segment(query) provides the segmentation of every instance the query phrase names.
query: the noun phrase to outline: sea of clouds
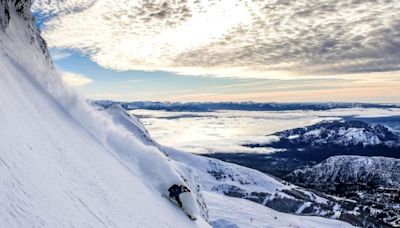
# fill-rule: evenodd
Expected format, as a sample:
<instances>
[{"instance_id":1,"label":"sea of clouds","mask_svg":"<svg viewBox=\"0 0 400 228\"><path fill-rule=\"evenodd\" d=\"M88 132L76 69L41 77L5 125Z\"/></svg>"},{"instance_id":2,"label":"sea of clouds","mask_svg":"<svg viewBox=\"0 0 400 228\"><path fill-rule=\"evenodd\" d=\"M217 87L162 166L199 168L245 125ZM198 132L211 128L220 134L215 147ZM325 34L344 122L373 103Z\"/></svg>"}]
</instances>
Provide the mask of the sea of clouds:
<instances>
[{"instance_id":1,"label":"sea of clouds","mask_svg":"<svg viewBox=\"0 0 400 228\"><path fill-rule=\"evenodd\" d=\"M139 117L154 139L161 144L193 153L263 153L267 154L277 152L277 150L272 148L250 148L242 146L243 144L262 143L274 142L280 139L275 136L269 135L279 131L311 125L319 122L323 120L329 120L345 118L368 119L373 122L378 123L380 118L394 117L392 121L383 123L388 126L400 128L400 126L391 126L392 123L399 124L399 108L388 109L366 108L350 108L348 109L334 109L326 111L304 111L300 110L288 111L246 111L224 110L212 112L176 112L145 110L131 110L130 113Z\"/></svg>"}]
</instances>

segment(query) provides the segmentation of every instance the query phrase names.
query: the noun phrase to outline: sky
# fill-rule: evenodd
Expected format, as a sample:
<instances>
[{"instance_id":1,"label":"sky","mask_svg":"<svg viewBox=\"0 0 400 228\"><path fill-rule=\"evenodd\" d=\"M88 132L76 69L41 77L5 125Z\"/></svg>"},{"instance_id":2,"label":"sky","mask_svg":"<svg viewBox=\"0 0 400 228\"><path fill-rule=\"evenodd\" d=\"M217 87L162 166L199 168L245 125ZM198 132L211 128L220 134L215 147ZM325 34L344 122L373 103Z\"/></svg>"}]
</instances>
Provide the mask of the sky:
<instances>
[{"instance_id":1,"label":"sky","mask_svg":"<svg viewBox=\"0 0 400 228\"><path fill-rule=\"evenodd\" d=\"M335 101L400 103L400 4L395 0L235 0L68 0L61 1L49 0L35 0L32 10L44 37L47 41L55 64L66 83L77 88L80 92L93 99L107 99L125 101L143 100L162 101L239 101L276 102L312 102Z\"/></svg>"}]
</instances>

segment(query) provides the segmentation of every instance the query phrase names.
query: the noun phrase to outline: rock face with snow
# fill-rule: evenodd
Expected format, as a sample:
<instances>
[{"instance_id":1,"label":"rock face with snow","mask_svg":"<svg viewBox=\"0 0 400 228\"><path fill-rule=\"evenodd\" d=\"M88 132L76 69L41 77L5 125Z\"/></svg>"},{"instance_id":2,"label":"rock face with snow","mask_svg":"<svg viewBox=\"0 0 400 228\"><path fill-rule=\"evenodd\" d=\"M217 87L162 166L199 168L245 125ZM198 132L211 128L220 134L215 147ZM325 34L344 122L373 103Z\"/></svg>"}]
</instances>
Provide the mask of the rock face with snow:
<instances>
[{"instance_id":1,"label":"rock face with snow","mask_svg":"<svg viewBox=\"0 0 400 228\"><path fill-rule=\"evenodd\" d=\"M0 30L3 34L7 34L6 31L9 26L11 20L11 16L14 14L21 19L25 21L24 26L25 34L22 35L29 39L31 45L39 50L43 55L42 57L50 62L50 56L48 52L47 45L46 41L41 37L35 26L35 20L32 16L30 10L32 4L32 0L6 0L0 2ZM3 45L2 51L6 52ZM52 66L52 63L47 65Z\"/></svg>"},{"instance_id":2,"label":"rock face with snow","mask_svg":"<svg viewBox=\"0 0 400 228\"><path fill-rule=\"evenodd\" d=\"M363 213L368 213L375 217L384 224L394 226L400 226L400 209L400 159L377 157L345 156L336 156L327 159L319 164L312 167L294 171L294 172L287 176L287 180L304 187L312 188L327 193L345 197L354 200L360 204L359 208L365 212Z\"/></svg>"},{"instance_id":3,"label":"rock face with snow","mask_svg":"<svg viewBox=\"0 0 400 228\"><path fill-rule=\"evenodd\" d=\"M275 133L275 135L280 137L283 140L287 140L294 144L299 144L306 143L315 146L331 144L342 146L356 146L360 145L365 147L370 146L384 145L390 147L400 147L400 137L385 127L380 125L373 125L360 121L353 120L351 121L324 121L314 125L302 128L293 129L281 132Z\"/></svg>"},{"instance_id":4,"label":"rock face with snow","mask_svg":"<svg viewBox=\"0 0 400 228\"><path fill-rule=\"evenodd\" d=\"M340 191L342 186L336 186L335 183L340 183L346 185L350 188L359 189L368 189L387 188L400 189L400 160L392 158L376 157L346 156L335 156L327 159L319 164L309 168L295 171L288 176L288 179L297 183L306 184L309 186L314 185L316 189L321 190L331 189L333 191Z\"/></svg>"}]
</instances>

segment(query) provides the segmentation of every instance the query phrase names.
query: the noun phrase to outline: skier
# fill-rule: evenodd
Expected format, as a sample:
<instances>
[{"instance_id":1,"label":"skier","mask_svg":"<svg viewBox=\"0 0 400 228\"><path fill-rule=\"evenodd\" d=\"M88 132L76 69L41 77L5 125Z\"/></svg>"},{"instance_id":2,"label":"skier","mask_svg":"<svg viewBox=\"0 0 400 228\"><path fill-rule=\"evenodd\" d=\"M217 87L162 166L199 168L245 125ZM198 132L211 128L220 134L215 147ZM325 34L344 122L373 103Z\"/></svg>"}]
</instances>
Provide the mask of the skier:
<instances>
[{"instance_id":1,"label":"skier","mask_svg":"<svg viewBox=\"0 0 400 228\"><path fill-rule=\"evenodd\" d=\"M168 189L169 193L169 198L181 208L187 215L192 221L197 220L196 216L195 215L195 211L197 211L196 204L194 201L193 197L189 188L183 185L179 185L175 184Z\"/></svg>"}]
</instances>

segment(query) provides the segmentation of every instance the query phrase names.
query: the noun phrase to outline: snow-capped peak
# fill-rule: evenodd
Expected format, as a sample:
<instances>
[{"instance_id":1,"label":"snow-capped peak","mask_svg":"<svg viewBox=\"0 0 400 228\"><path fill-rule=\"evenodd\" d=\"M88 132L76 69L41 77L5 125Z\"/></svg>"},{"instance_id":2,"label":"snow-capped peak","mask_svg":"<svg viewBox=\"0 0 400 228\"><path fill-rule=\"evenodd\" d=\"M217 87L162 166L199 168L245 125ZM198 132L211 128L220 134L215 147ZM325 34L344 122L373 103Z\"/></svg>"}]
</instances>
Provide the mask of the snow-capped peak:
<instances>
[{"instance_id":1,"label":"snow-capped peak","mask_svg":"<svg viewBox=\"0 0 400 228\"><path fill-rule=\"evenodd\" d=\"M362 121L342 121L325 121L309 126L302 128L298 128L276 133L274 135L278 136L282 139L286 139L294 143L310 143L314 145L333 144L345 146L353 145L372 146L379 145L396 146L400 146L400 137L385 127L380 125L374 125L362 122Z\"/></svg>"}]
</instances>

